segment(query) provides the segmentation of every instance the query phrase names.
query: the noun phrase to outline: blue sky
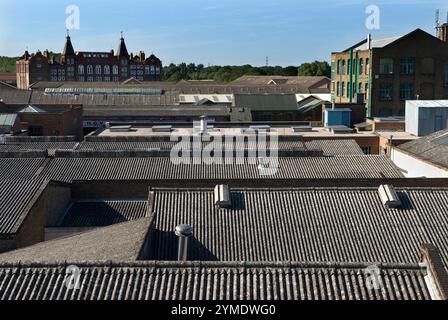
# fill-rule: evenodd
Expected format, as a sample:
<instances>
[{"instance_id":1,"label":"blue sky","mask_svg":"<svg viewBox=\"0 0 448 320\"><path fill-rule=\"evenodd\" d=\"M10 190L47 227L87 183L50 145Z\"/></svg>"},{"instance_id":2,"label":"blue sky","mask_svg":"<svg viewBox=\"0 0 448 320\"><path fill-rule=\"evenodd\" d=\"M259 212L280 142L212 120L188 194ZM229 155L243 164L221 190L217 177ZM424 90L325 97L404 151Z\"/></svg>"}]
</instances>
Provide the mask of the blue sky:
<instances>
[{"instance_id":1,"label":"blue sky","mask_svg":"<svg viewBox=\"0 0 448 320\"><path fill-rule=\"evenodd\" d=\"M419 27L434 34L434 16L436 7L441 9L442 20L446 19L448 1L428 0L261 0L140 0L52 0L0 0L0 55L12 56L22 54L26 47L31 51L47 49L60 52L63 48L65 37L66 6L77 5L80 9L80 29L71 31L73 44L76 51L108 51L117 48L121 30L124 31L128 50L135 53L142 49L147 53L154 53L161 58L164 64L186 62L221 65L228 64L241 64L264 65L268 55L270 65L294 65L313 60L329 60L331 52L340 50L366 37L368 31L365 26L366 15L365 10L368 5L376 5L380 8L381 28L372 32L374 38L386 37L404 34Z\"/></svg>"}]
</instances>

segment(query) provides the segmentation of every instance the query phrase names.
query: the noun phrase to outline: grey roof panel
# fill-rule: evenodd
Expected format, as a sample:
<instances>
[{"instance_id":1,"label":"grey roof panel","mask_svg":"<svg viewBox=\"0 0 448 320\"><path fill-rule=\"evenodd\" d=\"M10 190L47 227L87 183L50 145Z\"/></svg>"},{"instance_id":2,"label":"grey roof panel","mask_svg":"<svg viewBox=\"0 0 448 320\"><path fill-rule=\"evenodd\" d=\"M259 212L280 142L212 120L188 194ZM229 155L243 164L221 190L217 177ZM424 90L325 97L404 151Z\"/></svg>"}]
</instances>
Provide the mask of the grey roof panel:
<instances>
[{"instance_id":1,"label":"grey roof panel","mask_svg":"<svg viewBox=\"0 0 448 320\"><path fill-rule=\"evenodd\" d=\"M226 159L227 163L219 164L174 164L170 158L147 158L58 158L52 159L42 172L42 176L54 180L68 182L75 180L88 180L92 179L111 180L130 180L175 179L265 179L266 176L260 173L257 163L249 163L247 157L243 164L236 163L234 158ZM403 176L397 167L386 156L370 156L352 155L354 156L322 157L278 158L278 170L275 174L267 177L272 179L354 178L399 178Z\"/></svg>"},{"instance_id":2,"label":"grey roof panel","mask_svg":"<svg viewBox=\"0 0 448 320\"><path fill-rule=\"evenodd\" d=\"M378 275L379 283L386 285L380 290L372 290L370 277L366 270L367 265L318 265L294 263L282 264L271 263L255 264L233 263L229 264L197 263L170 264L149 262L135 263L115 263L75 263L80 269L80 290L68 290L65 285L67 264L48 263L44 264L24 264L20 265L0 264L0 300L193 300L431 300L430 295L424 280L425 272L416 265L382 266Z\"/></svg>"},{"instance_id":3,"label":"grey roof panel","mask_svg":"<svg viewBox=\"0 0 448 320\"><path fill-rule=\"evenodd\" d=\"M398 195L404 208L390 209L384 207L377 190L372 188L360 188L318 189L309 188L305 189L270 190L231 190L232 207L228 209L216 209L214 205L214 194L212 190L181 191L177 190L156 190L154 198L154 208L155 216L152 260L172 260L176 258L177 239L173 232L178 223L190 224L194 231L194 240L190 244L189 260L250 261L268 261L349 262L418 263L420 247L425 243L431 243L440 249L443 262L448 265L448 189L398 189Z\"/></svg>"}]
</instances>

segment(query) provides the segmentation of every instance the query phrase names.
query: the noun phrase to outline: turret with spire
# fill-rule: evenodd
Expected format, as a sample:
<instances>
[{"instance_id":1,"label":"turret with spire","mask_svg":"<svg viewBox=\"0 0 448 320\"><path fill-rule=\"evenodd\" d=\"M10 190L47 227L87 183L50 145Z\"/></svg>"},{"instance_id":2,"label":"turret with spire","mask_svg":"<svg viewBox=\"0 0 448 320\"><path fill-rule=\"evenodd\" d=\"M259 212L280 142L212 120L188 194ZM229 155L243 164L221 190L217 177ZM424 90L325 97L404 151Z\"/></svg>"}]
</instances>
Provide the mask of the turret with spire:
<instances>
[{"instance_id":1,"label":"turret with spire","mask_svg":"<svg viewBox=\"0 0 448 320\"><path fill-rule=\"evenodd\" d=\"M62 53L62 62L66 61L66 58L69 57L73 57L75 56L75 52L72 45L71 40L68 29L67 32L66 42Z\"/></svg>"},{"instance_id":2,"label":"turret with spire","mask_svg":"<svg viewBox=\"0 0 448 320\"><path fill-rule=\"evenodd\" d=\"M123 35L123 32L121 32L120 44L119 45L117 53L117 56L121 58L122 57L128 58L129 56L125 43Z\"/></svg>"}]
</instances>

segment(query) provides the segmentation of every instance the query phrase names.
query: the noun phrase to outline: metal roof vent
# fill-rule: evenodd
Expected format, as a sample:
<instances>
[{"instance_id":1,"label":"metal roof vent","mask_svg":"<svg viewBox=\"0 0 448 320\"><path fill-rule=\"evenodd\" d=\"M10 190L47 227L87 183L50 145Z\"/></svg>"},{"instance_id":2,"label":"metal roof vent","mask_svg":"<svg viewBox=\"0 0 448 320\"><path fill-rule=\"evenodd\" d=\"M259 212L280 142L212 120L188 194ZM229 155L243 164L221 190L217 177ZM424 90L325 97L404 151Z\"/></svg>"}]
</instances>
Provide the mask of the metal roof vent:
<instances>
[{"instance_id":1,"label":"metal roof vent","mask_svg":"<svg viewBox=\"0 0 448 320\"><path fill-rule=\"evenodd\" d=\"M215 197L214 201L216 209L217 208L230 208L231 206L230 190L228 185L216 185L214 191L214 197Z\"/></svg>"},{"instance_id":2,"label":"metal roof vent","mask_svg":"<svg viewBox=\"0 0 448 320\"><path fill-rule=\"evenodd\" d=\"M379 194L383 205L389 208L399 208L403 205L402 204L396 192L394 187L391 185L381 185L378 189Z\"/></svg>"},{"instance_id":3,"label":"metal roof vent","mask_svg":"<svg viewBox=\"0 0 448 320\"><path fill-rule=\"evenodd\" d=\"M178 261L187 261L188 251L188 241L189 237L191 237L193 233L193 230L191 226L187 224L181 224L175 227L175 234L179 237L178 248Z\"/></svg>"}]
</instances>

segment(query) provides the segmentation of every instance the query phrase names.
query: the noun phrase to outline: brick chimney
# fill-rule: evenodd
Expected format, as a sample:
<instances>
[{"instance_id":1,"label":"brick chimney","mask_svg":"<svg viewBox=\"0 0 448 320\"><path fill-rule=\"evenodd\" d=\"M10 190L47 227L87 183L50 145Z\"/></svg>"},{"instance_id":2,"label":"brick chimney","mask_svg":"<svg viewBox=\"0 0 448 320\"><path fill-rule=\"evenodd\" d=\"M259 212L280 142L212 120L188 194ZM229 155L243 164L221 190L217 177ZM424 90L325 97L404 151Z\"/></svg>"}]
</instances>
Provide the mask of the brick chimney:
<instances>
[{"instance_id":1,"label":"brick chimney","mask_svg":"<svg viewBox=\"0 0 448 320\"><path fill-rule=\"evenodd\" d=\"M145 53L142 51L139 52L140 61L144 62L143 61L145 60Z\"/></svg>"},{"instance_id":2,"label":"brick chimney","mask_svg":"<svg viewBox=\"0 0 448 320\"><path fill-rule=\"evenodd\" d=\"M439 39L447 43L448 45L448 22L439 27Z\"/></svg>"}]
</instances>

